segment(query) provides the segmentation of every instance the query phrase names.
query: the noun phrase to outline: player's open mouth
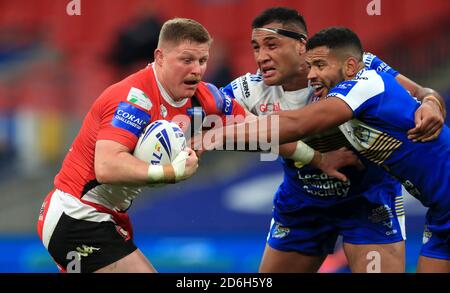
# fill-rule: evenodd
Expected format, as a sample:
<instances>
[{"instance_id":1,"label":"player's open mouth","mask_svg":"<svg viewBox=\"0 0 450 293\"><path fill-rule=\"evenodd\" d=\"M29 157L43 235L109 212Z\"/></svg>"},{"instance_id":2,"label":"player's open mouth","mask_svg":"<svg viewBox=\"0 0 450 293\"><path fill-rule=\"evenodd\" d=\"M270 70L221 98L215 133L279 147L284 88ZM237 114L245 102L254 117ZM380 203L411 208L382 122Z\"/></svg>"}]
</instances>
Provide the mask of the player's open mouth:
<instances>
[{"instance_id":1,"label":"player's open mouth","mask_svg":"<svg viewBox=\"0 0 450 293\"><path fill-rule=\"evenodd\" d=\"M275 68L262 68L261 70L263 77L263 78L267 78L271 77L276 74L274 73L276 72Z\"/></svg>"},{"instance_id":2,"label":"player's open mouth","mask_svg":"<svg viewBox=\"0 0 450 293\"><path fill-rule=\"evenodd\" d=\"M184 83L185 84L189 86L193 86L198 84L199 82L199 80L185 80Z\"/></svg>"},{"instance_id":3,"label":"player's open mouth","mask_svg":"<svg viewBox=\"0 0 450 293\"><path fill-rule=\"evenodd\" d=\"M314 96L319 97L321 97L325 90L325 88L323 84L312 84Z\"/></svg>"}]
</instances>

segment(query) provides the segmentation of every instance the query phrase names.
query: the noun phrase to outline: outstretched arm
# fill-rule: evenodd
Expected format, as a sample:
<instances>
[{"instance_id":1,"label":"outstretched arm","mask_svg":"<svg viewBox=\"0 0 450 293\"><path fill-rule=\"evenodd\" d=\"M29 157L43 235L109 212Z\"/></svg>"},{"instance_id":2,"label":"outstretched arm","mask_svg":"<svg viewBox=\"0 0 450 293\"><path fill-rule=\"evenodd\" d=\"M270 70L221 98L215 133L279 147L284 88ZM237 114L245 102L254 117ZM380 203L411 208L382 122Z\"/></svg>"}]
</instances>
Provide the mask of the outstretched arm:
<instances>
[{"instance_id":1,"label":"outstretched arm","mask_svg":"<svg viewBox=\"0 0 450 293\"><path fill-rule=\"evenodd\" d=\"M352 119L353 113L347 104L341 99L334 97L330 97L324 100L296 110L283 111L267 116L243 123L212 130L214 133L209 136L213 138L202 147L207 149L211 149L223 147L226 143L238 145L244 143L247 148L251 145L257 145L259 149L266 150L273 146L296 141L305 136L322 132Z\"/></svg>"},{"instance_id":2,"label":"outstretched arm","mask_svg":"<svg viewBox=\"0 0 450 293\"><path fill-rule=\"evenodd\" d=\"M308 135L319 133L323 132L331 128L339 125L353 118L353 112L343 100L335 97L330 97L326 99L297 110L283 111L271 116L277 115L279 120L279 125L274 129L272 128L273 135L278 135L279 143L284 143L294 141Z\"/></svg>"}]
</instances>

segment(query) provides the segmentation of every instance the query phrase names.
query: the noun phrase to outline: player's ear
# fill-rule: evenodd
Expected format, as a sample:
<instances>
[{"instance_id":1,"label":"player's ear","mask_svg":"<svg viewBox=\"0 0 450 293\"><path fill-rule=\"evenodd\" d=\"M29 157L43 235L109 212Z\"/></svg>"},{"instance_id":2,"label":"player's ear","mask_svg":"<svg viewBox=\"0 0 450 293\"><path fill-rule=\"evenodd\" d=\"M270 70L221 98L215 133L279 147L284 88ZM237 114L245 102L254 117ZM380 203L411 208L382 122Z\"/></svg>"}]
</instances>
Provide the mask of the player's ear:
<instances>
[{"instance_id":1,"label":"player's ear","mask_svg":"<svg viewBox=\"0 0 450 293\"><path fill-rule=\"evenodd\" d=\"M155 48L154 55L154 59L156 64L160 66L162 66L163 60L163 53L162 49L158 48L156 50Z\"/></svg>"},{"instance_id":2,"label":"player's ear","mask_svg":"<svg viewBox=\"0 0 450 293\"><path fill-rule=\"evenodd\" d=\"M306 53L306 41L302 39L298 41L298 46L299 54L300 56Z\"/></svg>"},{"instance_id":3,"label":"player's ear","mask_svg":"<svg viewBox=\"0 0 450 293\"><path fill-rule=\"evenodd\" d=\"M350 77L354 76L359 70L358 71L359 65L358 67L359 63L357 59L353 57L348 57L344 64L344 72L345 76Z\"/></svg>"}]
</instances>

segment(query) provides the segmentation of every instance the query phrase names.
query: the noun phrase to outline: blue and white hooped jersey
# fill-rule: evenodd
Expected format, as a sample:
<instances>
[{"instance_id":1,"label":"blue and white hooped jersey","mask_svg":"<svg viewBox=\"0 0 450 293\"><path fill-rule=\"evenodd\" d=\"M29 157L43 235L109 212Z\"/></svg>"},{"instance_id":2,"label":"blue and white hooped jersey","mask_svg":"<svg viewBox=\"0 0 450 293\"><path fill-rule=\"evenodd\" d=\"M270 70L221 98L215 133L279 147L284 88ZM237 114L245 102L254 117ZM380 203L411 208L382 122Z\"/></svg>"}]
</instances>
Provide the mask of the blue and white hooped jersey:
<instances>
[{"instance_id":1,"label":"blue and white hooped jersey","mask_svg":"<svg viewBox=\"0 0 450 293\"><path fill-rule=\"evenodd\" d=\"M426 143L414 143L407 138L407 131L414 127L414 113L421 104L407 92L391 75L371 70L362 69L354 79L341 82L329 92L328 97L337 97L343 100L352 110L354 114L354 119L340 126L341 129L351 144L359 153L372 162L381 166L402 182L406 189L426 206L435 208L448 213L450 205L450 130L446 125L437 139Z\"/></svg>"},{"instance_id":2,"label":"blue and white hooped jersey","mask_svg":"<svg viewBox=\"0 0 450 293\"><path fill-rule=\"evenodd\" d=\"M288 159L281 159L285 172L284 179L276 195L277 206L282 207L287 210L297 209L299 202L311 201L321 205L330 205L363 193L378 194L382 193L381 186L387 190L397 190L400 195L400 185L376 165L370 164L365 173L352 168L345 168L344 173L349 177L349 182L343 182L327 175L320 170ZM267 86L264 82L261 73L252 74L248 73L234 80L222 89L227 95L234 98L245 108L250 112L258 116L271 114L278 111L298 109L307 105L312 99L313 88L308 87L294 91L286 91L280 86ZM344 146L352 147L339 129L335 129L320 134L307 137L302 140L317 151L326 152L338 149ZM364 61L367 67L385 71L395 76L399 74L374 55L367 52L364 56ZM379 189L369 191L369 185Z\"/></svg>"}]
</instances>

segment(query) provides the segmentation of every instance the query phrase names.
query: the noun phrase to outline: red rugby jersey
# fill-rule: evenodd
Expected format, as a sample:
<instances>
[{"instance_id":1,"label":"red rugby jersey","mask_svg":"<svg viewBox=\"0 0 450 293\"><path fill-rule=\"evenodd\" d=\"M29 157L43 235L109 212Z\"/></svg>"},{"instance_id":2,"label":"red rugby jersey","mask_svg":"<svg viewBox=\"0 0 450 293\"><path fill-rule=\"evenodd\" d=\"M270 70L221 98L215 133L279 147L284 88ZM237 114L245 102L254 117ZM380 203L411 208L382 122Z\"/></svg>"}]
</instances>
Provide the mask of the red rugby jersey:
<instances>
[{"instance_id":1,"label":"red rugby jersey","mask_svg":"<svg viewBox=\"0 0 450 293\"><path fill-rule=\"evenodd\" d=\"M152 65L148 67L107 88L94 103L85 118L80 130L64 160L61 170L55 178L54 183L56 188L80 198L87 192L100 184L96 180L94 165L94 156L96 140L112 140L124 145L133 151L140 134L146 125L156 120L170 120L177 115L185 115L191 112L197 105L190 99L181 107L172 106L162 96L155 77ZM214 114L223 117L227 115L240 115L245 116L245 110L233 99L225 95L212 84L201 82L198 86L195 95L205 115L210 115ZM180 125L184 130L187 125Z\"/></svg>"}]
</instances>

